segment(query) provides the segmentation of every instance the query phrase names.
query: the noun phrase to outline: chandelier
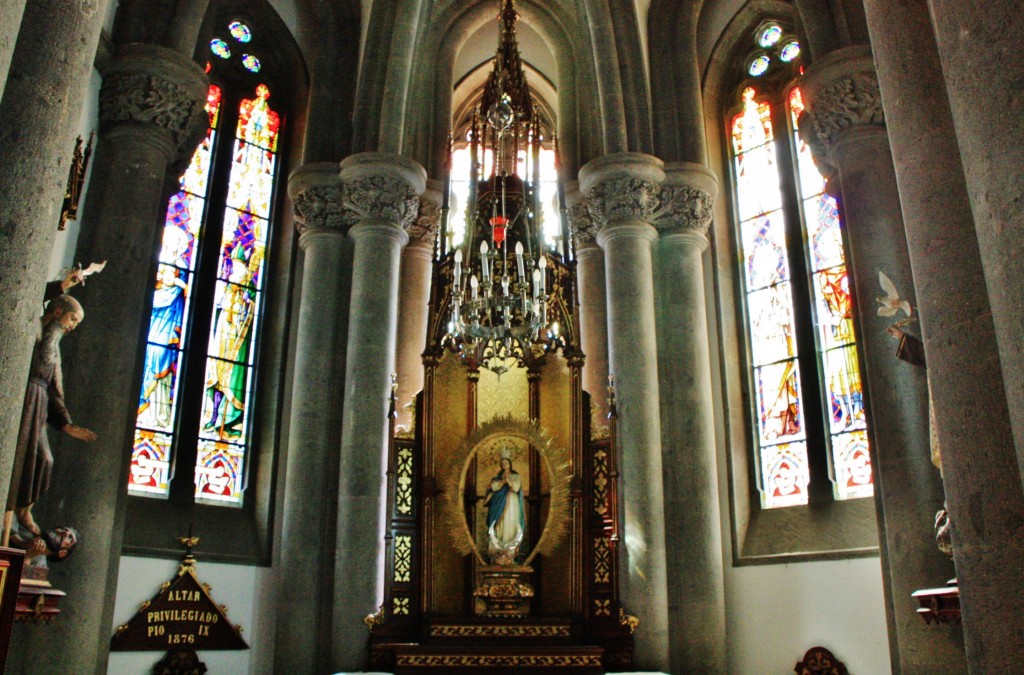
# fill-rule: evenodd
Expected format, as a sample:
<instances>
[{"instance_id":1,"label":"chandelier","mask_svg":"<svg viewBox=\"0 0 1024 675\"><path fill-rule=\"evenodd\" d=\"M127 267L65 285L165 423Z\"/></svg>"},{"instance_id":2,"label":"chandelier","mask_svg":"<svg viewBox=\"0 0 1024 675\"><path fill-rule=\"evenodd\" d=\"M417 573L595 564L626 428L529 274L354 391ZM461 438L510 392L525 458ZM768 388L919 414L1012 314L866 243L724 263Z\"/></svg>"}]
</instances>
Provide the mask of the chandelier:
<instances>
[{"instance_id":1,"label":"chandelier","mask_svg":"<svg viewBox=\"0 0 1024 675\"><path fill-rule=\"evenodd\" d=\"M545 251L541 222L540 184L541 118L529 90L518 51L515 28L518 17L511 0L501 0L499 42L493 68L480 101L474 110L467 135L470 160L469 192L466 208L466 229L461 241L448 241L449 194L451 190L451 160L446 171L438 260L451 287L445 343L465 355L472 354L477 361L500 376L534 349L548 350L562 345L557 321L548 323L549 275L556 278L558 265L568 260L568 243L562 187L558 185L559 209L563 214L561 226L561 254Z\"/></svg>"}]
</instances>

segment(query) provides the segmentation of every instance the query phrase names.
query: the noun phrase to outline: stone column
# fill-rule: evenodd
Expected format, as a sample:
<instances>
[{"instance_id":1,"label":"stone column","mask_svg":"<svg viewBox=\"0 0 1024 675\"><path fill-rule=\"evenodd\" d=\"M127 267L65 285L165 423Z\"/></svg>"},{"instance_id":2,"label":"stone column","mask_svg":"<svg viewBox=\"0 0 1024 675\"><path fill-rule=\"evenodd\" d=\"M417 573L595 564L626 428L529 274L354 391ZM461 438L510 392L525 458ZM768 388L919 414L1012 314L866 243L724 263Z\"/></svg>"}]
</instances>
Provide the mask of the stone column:
<instances>
[{"instance_id":1,"label":"stone column","mask_svg":"<svg viewBox=\"0 0 1024 675\"><path fill-rule=\"evenodd\" d=\"M416 394L423 389L424 371L422 357L426 344L429 298L434 250L440 218L441 183L429 180L430 186L425 194L420 197L418 215L409 229L410 241L402 252L400 294L398 316L398 341L396 359L398 416L395 428L405 433L413 432L415 425L415 412L412 408Z\"/></svg>"},{"instance_id":2,"label":"stone column","mask_svg":"<svg viewBox=\"0 0 1024 675\"><path fill-rule=\"evenodd\" d=\"M335 554L335 580L331 671L358 671L365 665L367 633L362 618L377 611L383 595L386 450L388 446L388 399L395 358L400 261L402 248L409 240L405 229L417 216L419 195L425 189L425 171L413 161L397 155L369 152L350 156L341 163L345 217L351 225L349 233L355 244L354 252L339 476L338 515L338 539Z\"/></svg>"},{"instance_id":3,"label":"stone column","mask_svg":"<svg viewBox=\"0 0 1024 675\"><path fill-rule=\"evenodd\" d=\"M591 437L596 438L605 438L609 435L607 386L608 382L608 334L604 253L595 240L597 225L591 215L582 194L572 185L566 195L569 206L568 216L574 242L577 265L577 282L579 302L580 341L585 360L582 372L582 387L591 395Z\"/></svg>"},{"instance_id":4,"label":"stone column","mask_svg":"<svg viewBox=\"0 0 1024 675\"><path fill-rule=\"evenodd\" d=\"M704 280L703 253L709 245L707 235L718 185L714 174L699 164L680 163L668 166L654 222L661 235L655 249L655 293L662 448L664 475L666 556L674 570L668 576L668 595L671 672L727 673L725 603L718 480L712 399L711 368Z\"/></svg>"},{"instance_id":5,"label":"stone column","mask_svg":"<svg viewBox=\"0 0 1024 675\"><path fill-rule=\"evenodd\" d=\"M1020 543L1024 537L1017 517L1022 511L1019 487L1015 485L1016 457L1003 379L1008 371L1001 370L996 335L968 193L926 0L895 3L867 0L865 7L902 204L910 256L914 271L939 446L943 449L943 475L957 543L956 560L960 578L967 652L973 672L1013 671L1021 657L1017 617L1024 615ZM964 672L965 666L961 645L929 627L919 627L923 638L917 651L900 650L908 657L904 672ZM974 522L1010 522L1004 529L976 528ZM1015 604L1012 608L993 603L1005 600ZM980 562L988 571L975 568Z\"/></svg>"},{"instance_id":6,"label":"stone column","mask_svg":"<svg viewBox=\"0 0 1024 675\"><path fill-rule=\"evenodd\" d=\"M660 422L658 408L659 392L652 265L652 244L658 234L650 223L657 200L659 183L665 176L659 159L638 153L617 153L592 160L580 170L580 185L594 219L602 225L596 239L604 251L607 295L609 350L609 368L616 380L622 504L624 511L624 549L620 553L621 598L627 612L639 616L641 623L637 631L635 661L639 669L669 671L669 645Z\"/></svg>"},{"instance_id":7,"label":"stone column","mask_svg":"<svg viewBox=\"0 0 1024 675\"><path fill-rule=\"evenodd\" d=\"M274 656L276 671L328 672L332 636L332 609L338 469L348 318L351 244L346 237L346 226L341 208L341 183L336 162L306 164L291 174L288 185L289 195L293 199L303 258L301 296L297 319L294 369L284 491L280 567L286 577L304 579L302 584L293 584L278 607Z\"/></svg>"},{"instance_id":8,"label":"stone column","mask_svg":"<svg viewBox=\"0 0 1024 675\"><path fill-rule=\"evenodd\" d=\"M0 40L0 100L3 95L9 70L25 7L25 0L0 0Z\"/></svg>"},{"instance_id":9,"label":"stone column","mask_svg":"<svg viewBox=\"0 0 1024 675\"><path fill-rule=\"evenodd\" d=\"M804 97L811 119L803 123L802 132L838 173L829 184L839 183L841 211L846 231L849 269L874 476L875 499L893 672L914 661L933 639L915 612L916 606L910 595L914 590L942 585L951 571L935 548L932 531L935 511L942 506L943 492L939 474L929 461L928 396L924 371L895 358L896 341L884 330L898 319L878 316L875 298L882 295L878 272L884 272L912 305L917 306L895 178L876 79L868 47L851 47L835 51L817 60L804 76Z\"/></svg>"},{"instance_id":10,"label":"stone column","mask_svg":"<svg viewBox=\"0 0 1024 675\"><path fill-rule=\"evenodd\" d=\"M10 384L0 389L0 409L6 413L0 417L0 483L5 489L10 483L19 418L24 396L23 388L42 305L42 296L65 188L79 110L86 93L103 19L109 0L91 3L69 3L64 0L37 0L18 8L4 4L3 17L22 16L20 24L3 24L8 46L9 65L0 110L0 194L3 211L0 221L0 380Z\"/></svg>"},{"instance_id":11,"label":"stone column","mask_svg":"<svg viewBox=\"0 0 1024 675\"><path fill-rule=\"evenodd\" d=\"M74 293L86 310L86 319L67 342L63 355L67 402L76 422L95 431L100 439L91 446L61 444L49 494L41 500L43 523L74 525L82 543L66 563L54 569L54 583L73 599L62 606L61 621L32 629L23 643L28 664L48 663L59 653L64 672L105 672L110 632L127 497L126 485L141 376L152 291L166 208L166 173L171 162L191 155L207 125L206 102L207 79L201 68L187 57L159 46L136 44L121 47L105 74L100 96L100 134L93 161L92 182L78 241L78 260L107 262L107 268Z\"/></svg>"},{"instance_id":12,"label":"stone column","mask_svg":"<svg viewBox=\"0 0 1024 675\"><path fill-rule=\"evenodd\" d=\"M979 244L999 350L1008 407L1013 430L1020 473L1024 480L1024 340L1020 339L1024 318L1024 207L1024 131L1020 111L1020 74L1024 68L1024 55L1019 48L1024 35L1019 3L1009 0L995 0L971 4L969 9L951 0L928 0L940 57Z\"/></svg>"}]
</instances>

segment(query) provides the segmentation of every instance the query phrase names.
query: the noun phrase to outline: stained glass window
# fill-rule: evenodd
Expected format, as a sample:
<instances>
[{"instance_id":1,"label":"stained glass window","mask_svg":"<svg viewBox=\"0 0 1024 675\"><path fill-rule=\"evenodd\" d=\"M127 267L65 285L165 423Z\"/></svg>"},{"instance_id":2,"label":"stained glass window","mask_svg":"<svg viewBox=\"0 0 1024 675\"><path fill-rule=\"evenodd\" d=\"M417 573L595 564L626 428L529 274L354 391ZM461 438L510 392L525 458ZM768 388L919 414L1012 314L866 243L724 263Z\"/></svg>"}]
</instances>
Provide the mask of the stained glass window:
<instances>
[{"instance_id":1,"label":"stained glass window","mask_svg":"<svg viewBox=\"0 0 1024 675\"><path fill-rule=\"evenodd\" d=\"M744 290L750 365L751 403L754 409L757 483L764 509L808 503L813 468L808 453L828 453L834 499L871 496L872 476L848 278L838 203L824 191L826 186L798 132L803 103L797 86L780 99L774 91L747 86L741 92L739 109L730 119L729 133L733 162L742 286ZM779 172L793 170L795 180L784 180ZM783 45L796 49L787 61L800 55L795 41ZM779 41L781 27L770 44ZM800 213L786 207L798 204ZM780 138L776 129L787 129Z\"/></svg>"},{"instance_id":2,"label":"stained glass window","mask_svg":"<svg viewBox=\"0 0 1024 675\"><path fill-rule=\"evenodd\" d=\"M825 194L825 184L813 163L810 150L799 137L799 117L803 110L801 90L795 87L790 90L788 105L800 179L798 183L808 246L807 257L819 333L818 338L819 357L824 367L824 395L829 407L829 444L831 448L835 496L839 499L872 495L873 490L863 402L863 391L853 328L852 303L842 238L841 223L835 198Z\"/></svg>"},{"instance_id":3,"label":"stained glass window","mask_svg":"<svg viewBox=\"0 0 1024 675\"><path fill-rule=\"evenodd\" d=\"M250 54L244 54L242 58L242 63L244 68L253 73L258 73L261 69L261 63L258 58Z\"/></svg>"},{"instance_id":4,"label":"stained glass window","mask_svg":"<svg viewBox=\"0 0 1024 675\"><path fill-rule=\"evenodd\" d=\"M282 117L268 103L272 92L266 84L257 85L229 109L223 88L213 83L208 94L209 129L168 205L153 301L129 484L131 495L170 496L173 468L179 455L195 453L194 492L195 500L241 506L245 483L250 436L253 380L265 276L264 271L276 172L276 152ZM224 123L235 124L234 139L222 137ZM216 184L223 203L209 203ZM203 370L191 377L182 370ZM214 263L197 267L199 258ZM205 353L205 360L186 357Z\"/></svg>"},{"instance_id":5,"label":"stained glass window","mask_svg":"<svg viewBox=\"0 0 1024 675\"><path fill-rule=\"evenodd\" d=\"M234 21L229 24L228 27L230 33L238 42L243 43L250 42L252 35L248 26L242 22Z\"/></svg>"},{"instance_id":6,"label":"stained glass window","mask_svg":"<svg viewBox=\"0 0 1024 675\"><path fill-rule=\"evenodd\" d=\"M216 37L215 39L211 40L210 46L212 53L223 59L228 59L231 55L231 50L225 41Z\"/></svg>"}]
</instances>

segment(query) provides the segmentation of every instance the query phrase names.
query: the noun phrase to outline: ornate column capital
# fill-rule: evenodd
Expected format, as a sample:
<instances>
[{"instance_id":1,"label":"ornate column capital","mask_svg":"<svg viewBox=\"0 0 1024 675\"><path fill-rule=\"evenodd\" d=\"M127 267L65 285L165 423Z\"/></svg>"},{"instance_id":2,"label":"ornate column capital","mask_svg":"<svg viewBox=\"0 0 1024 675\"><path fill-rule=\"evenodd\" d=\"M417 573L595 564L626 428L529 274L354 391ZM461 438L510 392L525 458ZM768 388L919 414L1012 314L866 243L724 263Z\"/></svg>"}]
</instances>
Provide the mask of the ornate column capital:
<instances>
[{"instance_id":1,"label":"ornate column capital","mask_svg":"<svg viewBox=\"0 0 1024 675\"><path fill-rule=\"evenodd\" d=\"M683 231L692 231L705 236L711 224L713 203L718 191L717 178L706 166L687 162L678 162L666 165L665 171L666 177L659 190L658 202L653 215L653 223L661 234Z\"/></svg>"},{"instance_id":2,"label":"ornate column capital","mask_svg":"<svg viewBox=\"0 0 1024 675\"><path fill-rule=\"evenodd\" d=\"M303 165L290 174L288 184L288 193L293 203L296 227L300 235L312 230L335 230L343 233L347 231L348 225L342 207L342 186L336 163L331 162L320 162Z\"/></svg>"},{"instance_id":3,"label":"ornate column capital","mask_svg":"<svg viewBox=\"0 0 1024 675\"><path fill-rule=\"evenodd\" d=\"M596 246L595 238L599 228L591 214L585 198L580 191L578 182L574 181L567 184L566 189L567 217L576 252Z\"/></svg>"},{"instance_id":4,"label":"ornate column capital","mask_svg":"<svg viewBox=\"0 0 1024 675\"><path fill-rule=\"evenodd\" d=\"M822 147L829 155L840 137L853 128L870 126L884 128L885 121L877 77L869 46L854 46L834 50L808 68L802 79L802 87L807 116L819 146L818 155ZM808 139L813 151L817 144ZM805 131L801 136L808 138ZM801 124L803 130L807 124Z\"/></svg>"},{"instance_id":5,"label":"ornate column capital","mask_svg":"<svg viewBox=\"0 0 1024 675\"><path fill-rule=\"evenodd\" d=\"M587 163L580 171L579 178L581 190L585 196L591 216L596 222L598 230L617 223L641 222L650 224L658 202L659 185L665 178L662 161L655 157L639 153L615 153L600 157Z\"/></svg>"},{"instance_id":6,"label":"ornate column capital","mask_svg":"<svg viewBox=\"0 0 1024 675\"><path fill-rule=\"evenodd\" d=\"M427 181L427 188L418 199L418 210L414 219L407 228L411 243L418 243L432 249L436 240L440 224L443 183L432 179Z\"/></svg>"},{"instance_id":7,"label":"ornate column capital","mask_svg":"<svg viewBox=\"0 0 1024 675\"><path fill-rule=\"evenodd\" d=\"M155 130L166 137L174 158L189 158L205 134L208 126L208 118L205 107L209 83L206 74L195 62L173 50L151 44L133 43L120 46L114 58L105 69L99 96L100 133L108 133L121 124L144 125Z\"/></svg>"},{"instance_id":8,"label":"ornate column capital","mask_svg":"<svg viewBox=\"0 0 1024 675\"><path fill-rule=\"evenodd\" d=\"M340 163L340 175L342 182L341 203L345 219L350 227L367 220L383 221L405 230L413 224L419 212L419 196L426 188L426 172L417 162L405 157L388 153L368 152L349 156Z\"/></svg>"}]
</instances>

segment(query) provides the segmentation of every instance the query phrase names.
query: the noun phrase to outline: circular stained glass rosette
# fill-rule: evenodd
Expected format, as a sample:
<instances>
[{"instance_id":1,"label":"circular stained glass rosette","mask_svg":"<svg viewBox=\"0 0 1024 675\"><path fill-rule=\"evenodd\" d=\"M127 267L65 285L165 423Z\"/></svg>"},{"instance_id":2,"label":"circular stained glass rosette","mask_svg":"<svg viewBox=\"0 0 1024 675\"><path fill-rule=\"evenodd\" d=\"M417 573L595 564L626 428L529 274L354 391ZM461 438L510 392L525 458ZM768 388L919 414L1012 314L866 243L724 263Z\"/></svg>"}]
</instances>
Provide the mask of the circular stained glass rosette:
<instances>
[{"instance_id":1,"label":"circular stained glass rosette","mask_svg":"<svg viewBox=\"0 0 1024 675\"><path fill-rule=\"evenodd\" d=\"M225 41L218 38L216 38L210 41L210 48L212 53L221 58L226 59L232 55L229 46Z\"/></svg>"},{"instance_id":2,"label":"circular stained glass rosette","mask_svg":"<svg viewBox=\"0 0 1024 675\"><path fill-rule=\"evenodd\" d=\"M231 34L238 42L245 43L250 42L252 35L248 26L238 21L231 22L228 27Z\"/></svg>"},{"instance_id":3,"label":"circular stained glass rosette","mask_svg":"<svg viewBox=\"0 0 1024 675\"><path fill-rule=\"evenodd\" d=\"M790 62L799 56L800 52L800 46L798 42L794 40L786 44L780 51L779 57L784 62Z\"/></svg>"},{"instance_id":4,"label":"circular stained glass rosette","mask_svg":"<svg viewBox=\"0 0 1024 675\"><path fill-rule=\"evenodd\" d=\"M782 28L777 24L770 24L762 29L759 33L757 39L758 45L765 48L770 47L778 42L782 35Z\"/></svg>"},{"instance_id":5,"label":"circular stained glass rosette","mask_svg":"<svg viewBox=\"0 0 1024 675\"><path fill-rule=\"evenodd\" d=\"M760 76L766 72L770 64L770 58L766 55L759 55L750 63L748 71L751 76Z\"/></svg>"},{"instance_id":6,"label":"circular stained glass rosette","mask_svg":"<svg viewBox=\"0 0 1024 675\"><path fill-rule=\"evenodd\" d=\"M261 68L261 63L258 58L250 54L244 54L242 58L242 65L249 71L255 73L259 72Z\"/></svg>"}]
</instances>

